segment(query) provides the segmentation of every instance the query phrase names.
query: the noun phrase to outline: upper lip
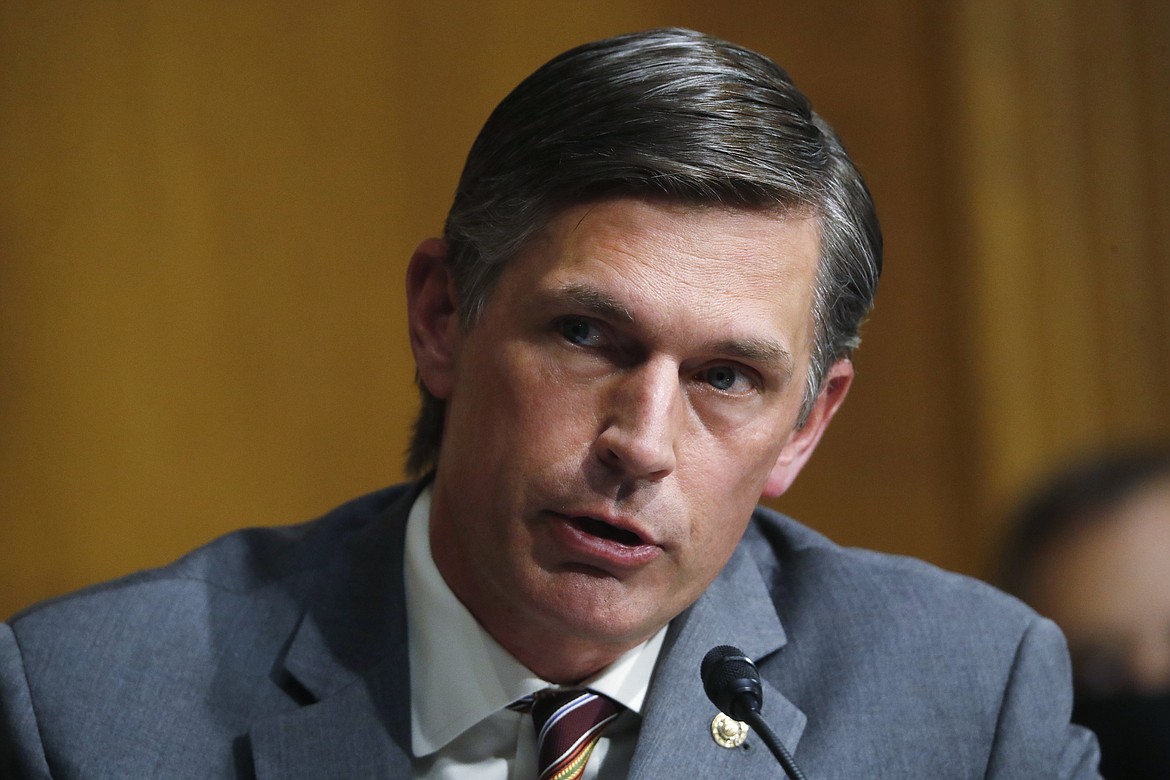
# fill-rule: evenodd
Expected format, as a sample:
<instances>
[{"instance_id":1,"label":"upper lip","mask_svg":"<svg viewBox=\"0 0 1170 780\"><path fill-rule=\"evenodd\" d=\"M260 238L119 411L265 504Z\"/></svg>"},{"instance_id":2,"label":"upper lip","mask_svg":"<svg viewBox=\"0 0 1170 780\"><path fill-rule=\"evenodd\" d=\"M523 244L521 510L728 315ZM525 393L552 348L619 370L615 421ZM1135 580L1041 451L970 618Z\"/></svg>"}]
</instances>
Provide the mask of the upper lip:
<instances>
[{"instance_id":1,"label":"upper lip","mask_svg":"<svg viewBox=\"0 0 1170 780\"><path fill-rule=\"evenodd\" d=\"M569 519L582 518L602 522L619 530L636 536L641 544L659 546L657 539L632 518L620 514L601 511L575 510L565 510L556 512Z\"/></svg>"}]
</instances>

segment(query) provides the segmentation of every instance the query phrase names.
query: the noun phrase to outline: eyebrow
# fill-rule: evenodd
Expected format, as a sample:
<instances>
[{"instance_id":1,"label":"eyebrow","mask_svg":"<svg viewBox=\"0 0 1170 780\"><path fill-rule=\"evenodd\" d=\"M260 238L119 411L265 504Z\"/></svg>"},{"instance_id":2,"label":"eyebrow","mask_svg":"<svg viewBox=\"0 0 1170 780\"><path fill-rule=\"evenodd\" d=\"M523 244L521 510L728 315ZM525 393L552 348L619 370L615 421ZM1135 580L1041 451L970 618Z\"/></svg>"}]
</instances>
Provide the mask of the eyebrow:
<instances>
[{"instance_id":1,"label":"eyebrow","mask_svg":"<svg viewBox=\"0 0 1170 780\"><path fill-rule=\"evenodd\" d=\"M777 365L785 375L790 375L793 370L793 360L791 354L780 345L772 340L752 339L741 340L735 339L718 342L712 346L713 351L726 356L763 364Z\"/></svg>"},{"instance_id":2,"label":"eyebrow","mask_svg":"<svg viewBox=\"0 0 1170 780\"><path fill-rule=\"evenodd\" d=\"M792 356L782 345L771 339L749 339L725 339L710 345L709 349L718 354L757 363L777 366L784 375L792 375L794 363ZM635 317L630 309L608 294L589 285L577 283L569 283L557 289L555 295L566 299L603 318L629 323L635 323Z\"/></svg>"},{"instance_id":3,"label":"eyebrow","mask_svg":"<svg viewBox=\"0 0 1170 780\"><path fill-rule=\"evenodd\" d=\"M593 287L577 283L571 283L559 288L556 292L558 296L563 297L587 310L604 317L628 323L632 323L636 320L631 310L609 295Z\"/></svg>"}]
</instances>

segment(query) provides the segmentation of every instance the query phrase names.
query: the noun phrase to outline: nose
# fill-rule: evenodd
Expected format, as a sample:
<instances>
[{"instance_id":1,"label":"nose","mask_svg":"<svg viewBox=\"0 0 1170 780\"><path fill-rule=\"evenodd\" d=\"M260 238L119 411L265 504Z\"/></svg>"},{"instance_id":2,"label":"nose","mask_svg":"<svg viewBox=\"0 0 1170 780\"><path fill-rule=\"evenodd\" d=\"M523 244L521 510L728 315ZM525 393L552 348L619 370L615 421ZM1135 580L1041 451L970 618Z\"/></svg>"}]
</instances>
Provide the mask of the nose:
<instances>
[{"instance_id":1,"label":"nose","mask_svg":"<svg viewBox=\"0 0 1170 780\"><path fill-rule=\"evenodd\" d=\"M600 460L627 480L659 481L674 471L676 464L676 447L683 411L678 368L667 361L649 362L623 372L615 377L601 430L595 443Z\"/></svg>"}]
</instances>

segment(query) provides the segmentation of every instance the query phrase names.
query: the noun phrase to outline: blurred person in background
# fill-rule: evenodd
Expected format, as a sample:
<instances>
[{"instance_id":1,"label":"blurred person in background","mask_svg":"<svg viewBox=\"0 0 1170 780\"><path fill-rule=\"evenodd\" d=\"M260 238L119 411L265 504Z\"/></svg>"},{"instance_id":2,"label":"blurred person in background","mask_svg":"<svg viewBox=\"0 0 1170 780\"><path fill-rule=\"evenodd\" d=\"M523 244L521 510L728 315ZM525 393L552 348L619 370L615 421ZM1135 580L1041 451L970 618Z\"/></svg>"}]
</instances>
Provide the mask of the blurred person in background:
<instances>
[{"instance_id":1,"label":"blurred person in background","mask_svg":"<svg viewBox=\"0 0 1170 780\"><path fill-rule=\"evenodd\" d=\"M1003 560L1002 585L1061 626L1068 640L1073 663L1075 699L1074 720L1097 731L1101 743L1103 776L1113 779L1170 777L1170 443L1095 454L1070 465L1040 485L1020 506Z\"/></svg>"}]
</instances>

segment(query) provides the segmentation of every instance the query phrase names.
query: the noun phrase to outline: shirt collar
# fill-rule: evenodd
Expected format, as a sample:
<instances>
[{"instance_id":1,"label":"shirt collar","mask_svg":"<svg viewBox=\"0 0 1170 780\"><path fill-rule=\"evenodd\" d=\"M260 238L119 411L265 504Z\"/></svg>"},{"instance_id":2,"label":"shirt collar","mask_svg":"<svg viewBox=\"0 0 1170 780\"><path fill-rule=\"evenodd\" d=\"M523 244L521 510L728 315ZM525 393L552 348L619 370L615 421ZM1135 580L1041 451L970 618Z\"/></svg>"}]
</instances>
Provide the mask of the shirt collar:
<instances>
[{"instance_id":1,"label":"shirt collar","mask_svg":"<svg viewBox=\"0 0 1170 780\"><path fill-rule=\"evenodd\" d=\"M429 536L431 490L429 486L420 493L409 514L406 534L405 577L411 686L412 748L415 756L424 756L443 748L470 727L525 696L553 685L535 675L500 646L479 624L448 587L432 560ZM622 656L599 674L581 685L606 695L633 712L641 714L651 675L666 632L665 625L651 638Z\"/></svg>"}]
</instances>

